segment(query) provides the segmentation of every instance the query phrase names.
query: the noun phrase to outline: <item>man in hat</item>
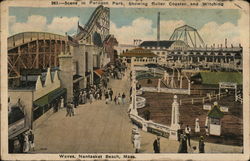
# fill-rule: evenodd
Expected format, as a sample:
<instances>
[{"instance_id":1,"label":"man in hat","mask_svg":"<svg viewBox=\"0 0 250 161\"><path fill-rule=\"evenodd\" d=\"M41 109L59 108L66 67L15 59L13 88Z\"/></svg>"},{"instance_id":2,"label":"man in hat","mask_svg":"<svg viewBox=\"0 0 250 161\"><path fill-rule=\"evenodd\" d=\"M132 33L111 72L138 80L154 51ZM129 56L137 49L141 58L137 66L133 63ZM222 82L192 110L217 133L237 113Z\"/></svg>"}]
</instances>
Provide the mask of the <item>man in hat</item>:
<instances>
[{"instance_id":1,"label":"man in hat","mask_svg":"<svg viewBox=\"0 0 250 161\"><path fill-rule=\"evenodd\" d=\"M156 153L160 153L160 136L157 136L157 137L154 142L153 144L154 152Z\"/></svg>"},{"instance_id":2,"label":"man in hat","mask_svg":"<svg viewBox=\"0 0 250 161\"><path fill-rule=\"evenodd\" d=\"M191 129L188 124L187 126L186 124L185 133L187 137L189 147L191 147L190 140L190 135Z\"/></svg>"},{"instance_id":3,"label":"man in hat","mask_svg":"<svg viewBox=\"0 0 250 161\"><path fill-rule=\"evenodd\" d=\"M34 135L31 129L30 128L28 135L29 140L30 150L33 150L33 152L35 147L34 140Z\"/></svg>"},{"instance_id":4,"label":"man in hat","mask_svg":"<svg viewBox=\"0 0 250 161\"><path fill-rule=\"evenodd\" d=\"M205 153L205 147L204 149L205 146L204 141L204 137L202 136L200 136L199 143L199 153Z\"/></svg>"}]
</instances>

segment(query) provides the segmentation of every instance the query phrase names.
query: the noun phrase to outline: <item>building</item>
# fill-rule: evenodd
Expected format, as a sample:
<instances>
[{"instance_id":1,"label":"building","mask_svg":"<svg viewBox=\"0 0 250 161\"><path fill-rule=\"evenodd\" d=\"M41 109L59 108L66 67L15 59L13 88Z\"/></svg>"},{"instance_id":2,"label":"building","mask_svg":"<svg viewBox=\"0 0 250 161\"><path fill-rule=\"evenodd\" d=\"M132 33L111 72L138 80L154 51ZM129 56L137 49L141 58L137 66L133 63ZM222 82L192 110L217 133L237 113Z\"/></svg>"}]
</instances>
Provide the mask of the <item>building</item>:
<instances>
[{"instance_id":1,"label":"building","mask_svg":"<svg viewBox=\"0 0 250 161\"><path fill-rule=\"evenodd\" d=\"M116 51L118 56L122 55L121 54L133 49L138 47L138 45L132 44L134 45L130 44L120 44L116 46L115 45L115 49Z\"/></svg>"},{"instance_id":2,"label":"building","mask_svg":"<svg viewBox=\"0 0 250 161\"><path fill-rule=\"evenodd\" d=\"M10 101L10 105L16 105L19 99L27 115L27 120L29 127L32 127L32 123L52 108L53 104L55 104L58 99L62 97L65 98L66 96L66 89L61 87L61 82L58 75L58 71L56 70L51 72L50 68L47 69L49 70L38 75L37 74L29 75L26 76L27 79L22 81L22 87L10 88L9 87L8 94Z\"/></svg>"},{"instance_id":3,"label":"building","mask_svg":"<svg viewBox=\"0 0 250 161\"><path fill-rule=\"evenodd\" d=\"M110 11L108 7L98 6L92 14L88 22L83 27L78 24L77 32L74 36L67 35L68 49L66 52L62 53L59 57L60 71L61 69L60 76L62 80L63 87L67 88L67 98L68 100L72 99L73 95L73 89L86 88L94 83L94 70L104 68L109 62L114 62L115 58L115 52L114 48L118 43L114 36L109 34L110 24ZM71 81L74 86L71 86ZM70 74L73 77L69 77ZM70 68L73 67L73 69Z\"/></svg>"},{"instance_id":4,"label":"building","mask_svg":"<svg viewBox=\"0 0 250 161\"><path fill-rule=\"evenodd\" d=\"M166 64L174 66L180 68L199 68L203 69L220 70L233 70L242 71L242 64L243 66L242 57L242 47L238 46L240 47L224 48L194 48L190 48L186 50L176 51L177 50L172 50L168 52L168 55L166 59Z\"/></svg>"},{"instance_id":5,"label":"building","mask_svg":"<svg viewBox=\"0 0 250 161\"><path fill-rule=\"evenodd\" d=\"M120 57L121 58L123 62L128 63L134 63L134 65L141 65L152 64L156 64L157 62L157 58L158 56L154 54L154 53L147 49L139 48L134 48L136 49L128 50L128 51L121 54Z\"/></svg>"},{"instance_id":6,"label":"building","mask_svg":"<svg viewBox=\"0 0 250 161\"><path fill-rule=\"evenodd\" d=\"M174 51L179 51L184 50L189 47L185 42L180 40L174 41L167 40L164 40L160 41L143 41L139 46L145 49L149 49L150 50L155 54L158 56L158 62L161 64L165 64L169 53L169 51L176 50Z\"/></svg>"},{"instance_id":7,"label":"building","mask_svg":"<svg viewBox=\"0 0 250 161\"><path fill-rule=\"evenodd\" d=\"M155 53L158 57L158 63L165 66L180 68L191 69L195 69L193 68L200 69L219 70L228 71L242 71L242 67L243 63L242 58L242 49L241 45L228 47L227 44L227 39L225 39L225 45L219 44L217 46L214 44L209 48L204 42L196 29L188 25L184 25L175 29L172 35L169 40L147 41L143 41L139 46L145 49L148 49Z\"/></svg>"},{"instance_id":8,"label":"building","mask_svg":"<svg viewBox=\"0 0 250 161\"><path fill-rule=\"evenodd\" d=\"M66 41L66 36L51 33L43 32L22 32L24 33L19 33L15 35L8 37L8 76L10 85L18 85L20 80L22 70L27 69L45 69L49 67L58 67L59 63L58 56L60 53L65 51L67 42Z\"/></svg>"},{"instance_id":9,"label":"building","mask_svg":"<svg viewBox=\"0 0 250 161\"><path fill-rule=\"evenodd\" d=\"M114 63L118 57L117 51L113 48L118 45L118 42L114 36L115 35L108 35L105 39L103 44L105 51L107 54L107 58L110 60L109 63L114 64ZM106 62L105 64L107 64Z\"/></svg>"}]
</instances>

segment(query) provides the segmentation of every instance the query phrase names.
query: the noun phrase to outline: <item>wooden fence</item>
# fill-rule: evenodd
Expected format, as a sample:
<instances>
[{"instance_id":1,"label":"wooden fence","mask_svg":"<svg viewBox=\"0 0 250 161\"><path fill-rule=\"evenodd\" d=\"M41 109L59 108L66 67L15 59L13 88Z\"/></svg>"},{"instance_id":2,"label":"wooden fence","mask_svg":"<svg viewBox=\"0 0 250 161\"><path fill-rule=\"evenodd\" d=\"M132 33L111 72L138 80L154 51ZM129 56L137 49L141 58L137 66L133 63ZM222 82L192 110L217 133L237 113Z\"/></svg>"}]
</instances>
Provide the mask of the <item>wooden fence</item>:
<instances>
[{"instance_id":1,"label":"wooden fence","mask_svg":"<svg viewBox=\"0 0 250 161\"><path fill-rule=\"evenodd\" d=\"M201 103L203 104L207 102L210 102L216 100L221 100L219 99L228 95L226 93L223 93L219 94L212 95L209 97L204 97L194 98L180 99L180 105L187 104L195 104L197 103L201 104Z\"/></svg>"}]
</instances>

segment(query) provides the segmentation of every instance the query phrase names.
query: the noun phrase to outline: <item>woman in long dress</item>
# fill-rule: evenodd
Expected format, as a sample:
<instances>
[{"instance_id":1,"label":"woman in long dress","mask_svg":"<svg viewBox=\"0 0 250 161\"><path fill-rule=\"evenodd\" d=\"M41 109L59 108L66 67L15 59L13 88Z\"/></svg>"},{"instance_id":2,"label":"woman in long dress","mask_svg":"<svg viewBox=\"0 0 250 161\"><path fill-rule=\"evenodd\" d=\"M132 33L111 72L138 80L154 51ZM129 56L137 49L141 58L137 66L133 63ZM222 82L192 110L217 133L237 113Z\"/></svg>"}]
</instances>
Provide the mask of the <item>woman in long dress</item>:
<instances>
[{"instance_id":1,"label":"woman in long dress","mask_svg":"<svg viewBox=\"0 0 250 161\"><path fill-rule=\"evenodd\" d=\"M92 93L90 93L90 103L91 105L94 99L94 97Z\"/></svg>"},{"instance_id":2,"label":"woman in long dress","mask_svg":"<svg viewBox=\"0 0 250 161\"><path fill-rule=\"evenodd\" d=\"M120 93L118 95L118 104L121 105L122 103L122 99Z\"/></svg>"},{"instance_id":3,"label":"woman in long dress","mask_svg":"<svg viewBox=\"0 0 250 161\"><path fill-rule=\"evenodd\" d=\"M62 96L60 102L61 100L61 104L60 106L63 110L64 106L64 100Z\"/></svg>"},{"instance_id":4,"label":"woman in long dress","mask_svg":"<svg viewBox=\"0 0 250 161\"><path fill-rule=\"evenodd\" d=\"M135 149L135 153L139 153L140 149L140 138L139 131L137 131L134 136L134 146L136 150Z\"/></svg>"},{"instance_id":5,"label":"woman in long dress","mask_svg":"<svg viewBox=\"0 0 250 161\"><path fill-rule=\"evenodd\" d=\"M29 141L28 134L26 133L24 133L24 141L23 152L25 153L29 152L29 146L30 148L29 144Z\"/></svg>"}]
</instances>

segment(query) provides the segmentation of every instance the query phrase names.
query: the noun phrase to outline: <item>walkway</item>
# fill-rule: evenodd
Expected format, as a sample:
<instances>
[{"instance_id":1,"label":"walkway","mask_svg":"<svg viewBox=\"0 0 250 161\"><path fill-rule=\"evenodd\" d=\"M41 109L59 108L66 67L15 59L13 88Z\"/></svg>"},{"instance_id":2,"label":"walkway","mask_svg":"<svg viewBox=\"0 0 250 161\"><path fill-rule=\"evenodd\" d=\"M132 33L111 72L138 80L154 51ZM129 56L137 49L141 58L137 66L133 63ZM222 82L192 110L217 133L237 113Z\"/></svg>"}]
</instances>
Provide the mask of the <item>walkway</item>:
<instances>
[{"instance_id":1,"label":"walkway","mask_svg":"<svg viewBox=\"0 0 250 161\"><path fill-rule=\"evenodd\" d=\"M134 152L133 146L130 141L131 139L131 133L132 125L129 118L127 114L128 104L124 105L116 105L112 102L111 104L105 104L104 99L100 101L95 101L94 103L90 104L81 105L76 108L76 115L73 117L65 117L67 111L62 110L50 116L48 120L39 125L39 127L34 130L35 134L36 152L48 153L69 152L73 153L82 152L94 153L95 152L111 152L115 153L128 152ZM113 90L115 95L117 95L125 90L128 97L129 93L129 81L125 78L122 80L111 80L109 85Z\"/></svg>"},{"instance_id":2,"label":"walkway","mask_svg":"<svg viewBox=\"0 0 250 161\"><path fill-rule=\"evenodd\" d=\"M35 153L102 153L133 153L134 149L131 143L131 133L132 125L127 114L129 104L123 105L105 104L104 99L100 101L96 101L91 104L80 105L76 110L76 115L73 117L65 117L66 113L65 109L53 114L45 121L40 124L34 131L36 148ZM242 147L221 145L217 144L205 143L205 149L206 153L220 152L235 153L242 152ZM156 136L154 135L140 130L141 138L141 153L153 153L153 142ZM129 80L125 78L122 80L111 80L109 85L113 90L115 95L124 91L128 99L129 91ZM178 150L179 142L177 141L169 140L165 138L161 138L161 153L176 153ZM191 141L192 146L198 146L198 142L194 141Z\"/></svg>"}]
</instances>

